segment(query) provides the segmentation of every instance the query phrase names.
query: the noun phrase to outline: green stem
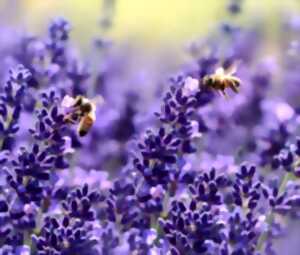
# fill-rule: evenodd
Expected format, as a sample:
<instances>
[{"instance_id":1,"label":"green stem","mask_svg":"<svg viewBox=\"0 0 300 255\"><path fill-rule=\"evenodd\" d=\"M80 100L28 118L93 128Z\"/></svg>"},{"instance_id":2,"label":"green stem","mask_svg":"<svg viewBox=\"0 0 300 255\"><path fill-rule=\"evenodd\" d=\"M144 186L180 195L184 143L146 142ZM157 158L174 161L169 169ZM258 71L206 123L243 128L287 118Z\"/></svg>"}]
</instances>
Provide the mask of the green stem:
<instances>
[{"instance_id":1,"label":"green stem","mask_svg":"<svg viewBox=\"0 0 300 255\"><path fill-rule=\"evenodd\" d=\"M283 194L284 191L289 180L292 179L293 175L291 172L287 172L282 179L279 187L279 191L278 193L279 195ZM268 231L264 231L260 236L258 240L257 246L257 250L260 251L262 250L265 242L268 236ZM271 211L267 217L266 220L267 225L270 226L274 220L274 216L275 216L273 211Z\"/></svg>"},{"instance_id":2,"label":"green stem","mask_svg":"<svg viewBox=\"0 0 300 255\"><path fill-rule=\"evenodd\" d=\"M25 230L24 233L24 243L30 247L32 246L32 232L28 230Z\"/></svg>"},{"instance_id":3,"label":"green stem","mask_svg":"<svg viewBox=\"0 0 300 255\"><path fill-rule=\"evenodd\" d=\"M0 139L0 151L4 149L3 148L4 139Z\"/></svg>"},{"instance_id":4,"label":"green stem","mask_svg":"<svg viewBox=\"0 0 300 255\"><path fill-rule=\"evenodd\" d=\"M283 194L287 184L289 180L293 178L293 173L291 172L287 172L284 176L279 187L279 195Z\"/></svg>"}]
</instances>

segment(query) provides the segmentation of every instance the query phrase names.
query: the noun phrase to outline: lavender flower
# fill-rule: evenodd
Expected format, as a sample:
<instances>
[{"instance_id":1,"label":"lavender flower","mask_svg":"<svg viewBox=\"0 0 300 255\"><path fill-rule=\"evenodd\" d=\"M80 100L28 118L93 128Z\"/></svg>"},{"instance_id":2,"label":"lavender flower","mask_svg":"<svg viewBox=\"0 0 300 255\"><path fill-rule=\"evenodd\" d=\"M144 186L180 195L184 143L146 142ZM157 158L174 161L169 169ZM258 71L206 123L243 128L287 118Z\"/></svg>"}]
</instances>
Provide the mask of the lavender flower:
<instances>
[{"instance_id":1,"label":"lavender flower","mask_svg":"<svg viewBox=\"0 0 300 255\"><path fill-rule=\"evenodd\" d=\"M1 146L2 150L11 150L13 145L13 139L15 135L19 129L18 122L20 117L21 111L24 106L24 102L23 102L26 91L30 84L31 74L29 70L20 65L15 69L10 70L9 79L4 86L4 90L1 96L0 106L1 112L0 128L1 136Z\"/></svg>"},{"instance_id":2,"label":"lavender flower","mask_svg":"<svg viewBox=\"0 0 300 255\"><path fill-rule=\"evenodd\" d=\"M106 44L107 32L111 28L116 1L104 1L102 18L100 22L101 38L96 41L96 48L89 60L78 57L69 41L71 36L71 24L63 18L52 19L46 36L14 36L12 47L0 44L1 66L0 79L4 78L4 72L14 64L0 92L0 254L67 255L81 254L86 255L121 254L150 255L164 254L171 255L254 255L290 253L294 248L290 237L293 233L291 225L297 226L300 215L300 164L299 111L296 98L299 94L294 87L299 77L296 36L299 31L298 19L284 20L285 35L281 42L283 49L282 62L275 56L261 57L262 48L266 46L262 27L254 23L245 28L236 17L244 14L241 0L229 0L227 7L228 19L219 23L216 30L189 48L192 60L166 81L170 74L163 68L153 67L149 60L146 66L135 67L131 60L131 51L114 44ZM218 89L223 91L230 86L212 85L217 70L225 70L233 64L237 64L236 82L240 83L239 92L234 86L225 98L213 92ZM99 97L99 92L105 96L104 106L95 109L94 105L81 110L80 103ZM74 126L82 126L82 120L89 115L89 132L76 132ZM283 94L278 89L280 84L285 84ZM134 84L143 84L143 89L136 88ZM175 59L165 59L165 64Z\"/></svg>"}]
</instances>

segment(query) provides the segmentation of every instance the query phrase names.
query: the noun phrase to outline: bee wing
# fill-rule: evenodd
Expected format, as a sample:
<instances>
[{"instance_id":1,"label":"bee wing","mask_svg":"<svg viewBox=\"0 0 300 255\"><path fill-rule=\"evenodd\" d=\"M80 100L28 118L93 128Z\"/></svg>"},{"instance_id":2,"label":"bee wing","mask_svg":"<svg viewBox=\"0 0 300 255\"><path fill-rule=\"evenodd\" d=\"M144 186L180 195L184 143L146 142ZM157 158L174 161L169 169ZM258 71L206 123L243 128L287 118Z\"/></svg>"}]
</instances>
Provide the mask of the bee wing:
<instances>
[{"instance_id":1,"label":"bee wing","mask_svg":"<svg viewBox=\"0 0 300 255\"><path fill-rule=\"evenodd\" d=\"M220 67L216 69L215 72L216 75L224 75L225 73L224 68L222 67Z\"/></svg>"},{"instance_id":2,"label":"bee wing","mask_svg":"<svg viewBox=\"0 0 300 255\"><path fill-rule=\"evenodd\" d=\"M103 97L100 95L98 95L91 100L93 104L98 105L103 105L105 101Z\"/></svg>"},{"instance_id":3,"label":"bee wing","mask_svg":"<svg viewBox=\"0 0 300 255\"><path fill-rule=\"evenodd\" d=\"M236 73L237 69L237 65L235 64L234 64L230 66L226 69L226 73L227 75L231 75L235 73Z\"/></svg>"},{"instance_id":4,"label":"bee wing","mask_svg":"<svg viewBox=\"0 0 300 255\"><path fill-rule=\"evenodd\" d=\"M241 63L243 61L239 60L235 60L234 63L231 64L226 70L226 74L231 75L236 73L237 72L237 68Z\"/></svg>"}]
</instances>

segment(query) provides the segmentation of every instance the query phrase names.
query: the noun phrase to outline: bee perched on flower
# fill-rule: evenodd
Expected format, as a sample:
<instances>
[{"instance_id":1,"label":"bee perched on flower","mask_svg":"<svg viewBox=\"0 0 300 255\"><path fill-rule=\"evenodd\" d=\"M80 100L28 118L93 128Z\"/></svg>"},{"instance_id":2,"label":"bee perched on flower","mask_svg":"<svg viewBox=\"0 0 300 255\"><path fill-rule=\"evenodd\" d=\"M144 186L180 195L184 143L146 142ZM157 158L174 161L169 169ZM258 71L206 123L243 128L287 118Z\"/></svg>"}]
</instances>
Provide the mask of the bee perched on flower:
<instances>
[{"instance_id":1,"label":"bee perched on flower","mask_svg":"<svg viewBox=\"0 0 300 255\"><path fill-rule=\"evenodd\" d=\"M96 104L99 103L103 103L103 99L100 95L96 98L91 100L85 97L80 95L75 97L76 98L71 97L68 95L66 95L61 103L62 107L66 108L66 114L65 112L64 122L72 124L79 123L78 125L77 132L79 136L84 136L87 134L94 123L96 119Z\"/></svg>"},{"instance_id":2,"label":"bee perched on flower","mask_svg":"<svg viewBox=\"0 0 300 255\"><path fill-rule=\"evenodd\" d=\"M226 94L225 89L230 88L233 92L238 93L239 91L238 89L240 85L241 81L240 79L235 76L234 75L236 71L236 66L232 66L226 69L222 67L217 68L213 74L208 75L203 78L203 84L204 86L212 89L221 93L225 96L226 96Z\"/></svg>"}]
</instances>

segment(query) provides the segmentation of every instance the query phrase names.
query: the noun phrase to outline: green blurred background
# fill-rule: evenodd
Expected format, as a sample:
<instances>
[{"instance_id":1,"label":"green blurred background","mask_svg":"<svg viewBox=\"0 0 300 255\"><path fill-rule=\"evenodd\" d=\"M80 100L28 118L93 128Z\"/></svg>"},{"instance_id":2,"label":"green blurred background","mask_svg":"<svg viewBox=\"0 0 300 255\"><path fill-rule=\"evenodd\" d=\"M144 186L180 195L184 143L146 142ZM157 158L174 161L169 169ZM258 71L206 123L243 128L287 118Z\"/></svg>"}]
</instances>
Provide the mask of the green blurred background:
<instances>
[{"instance_id":1,"label":"green blurred background","mask_svg":"<svg viewBox=\"0 0 300 255\"><path fill-rule=\"evenodd\" d=\"M139 43L147 44L149 47L163 44L180 45L187 41L195 39L214 28L217 21L226 16L224 11L229 0L115 0L114 23L112 28L108 33L111 38L119 40L130 40ZM63 16L71 21L73 29L72 38L82 45L88 44L92 37L100 33L99 28L100 13L103 8L103 0L0 0L1 20L4 22L17 25L22 27L26 30L35 33L41 33L51 18L57 16ZM300 7L300 0L245 0L243 16L238 18L246 22L254 17L259 20L266 20L265 26L267 31L273 31L276 18L287 10L291 11L298 12Z\"/></svg>"}]
</instances>

